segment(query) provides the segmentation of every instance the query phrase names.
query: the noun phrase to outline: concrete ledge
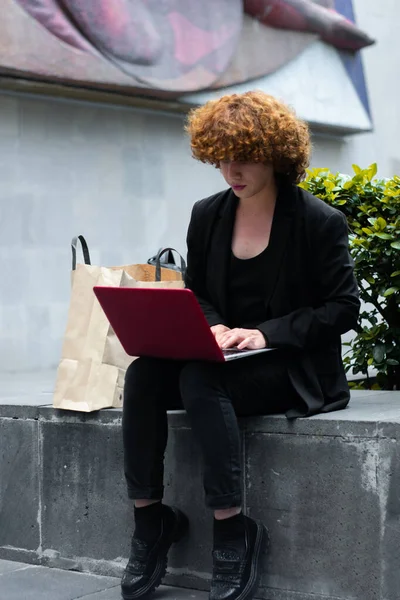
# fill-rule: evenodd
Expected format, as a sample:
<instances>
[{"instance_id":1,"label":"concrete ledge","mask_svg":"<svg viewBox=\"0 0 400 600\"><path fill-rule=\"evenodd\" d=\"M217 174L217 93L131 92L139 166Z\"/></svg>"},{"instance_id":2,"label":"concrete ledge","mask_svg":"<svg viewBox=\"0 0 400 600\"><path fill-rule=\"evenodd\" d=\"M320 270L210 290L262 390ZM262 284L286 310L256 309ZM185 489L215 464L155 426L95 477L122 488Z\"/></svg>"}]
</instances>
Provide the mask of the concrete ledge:
<instances>
[{"instance_id":1,"label":"concrete ledge","mask_svg":"<svg viewBox=\"0 0 400 600\"><path fill-rule=\"evenodd\" d=\"M247 514L263 519L271 530L272 550L266 563L260 596L269 600L398 600L400 585L400 556L398 549L400 530L400 392L355 392L348 410L291 422L282 416L252 418L241 421L243 442L245 501ZM0 402L0 558L9 559L98 574L119 576L127 558L133 521L132 508L126 497L122 467L121 410L107 410L91 414L53 411L48 393L33 391L30 406L22 404L27 396L18 397L6 392ZM184 413L169 414L170 432L166 463L166 501L175 503L186 511L191 521L191 539L173 550L167 583L183 587L207 589L211 565L211 514L204 508L200 457Z\"/></svg>"}]
</instances>

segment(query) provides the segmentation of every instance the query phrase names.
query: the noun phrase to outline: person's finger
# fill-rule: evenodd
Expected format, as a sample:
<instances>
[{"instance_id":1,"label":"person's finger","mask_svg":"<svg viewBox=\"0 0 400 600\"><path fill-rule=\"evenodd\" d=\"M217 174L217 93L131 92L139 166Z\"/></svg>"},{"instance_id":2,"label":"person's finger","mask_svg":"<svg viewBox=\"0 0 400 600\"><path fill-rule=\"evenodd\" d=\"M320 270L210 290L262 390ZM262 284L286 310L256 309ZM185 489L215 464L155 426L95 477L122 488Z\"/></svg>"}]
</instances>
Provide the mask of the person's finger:
<instances>
[{"instance_id":1,"label":"person's finger","mask_svg":"<svg viewBox=\"0 0 400 600\"><path fill-rule=\"evenodd\" d=\"M243 340L243 336L244 335L239 332L235 332L237 333L233 334L226 339L223 344L223 347L226 348L234 346L238 343L239 343Z\"/></svg>"},{"instance_id":2,"label":"person's finger","mask_svg":"<svg viewBox=\"0 0 400 600\"><path fill-rule=\"evenodd\" d=\"M216 339L217 343L221 346L223 343L226 337L226 333L219 333L218 335L217 333Z\"/></svg>"},{"instance_id":3,"label":"person's finger","mask_svg":"<svg viewBox=\"0 0 400 600\"><path fill-rule=\"evenodd\" d=\"M219 343L222 344L228 339L229 335L226 333L224 333L217 337Z\"/></svg>"},{"instance_id":4,"label":"person's finger","mask_svg":"<svg viewBox=\"0 0 400 600\"><path fill-rule=\"evenodd\" d=\"M252 341L253 341L251 337L248 337L246 338L238 344L238 349L246 349L244 348L252 349Z\"/></svg>"},{"instance_id":5,"label":"person's finger","mask_svg":"<svg viewBox=\"0 0 400 600\"><path fill-rule=\"evenodd\" d=\"M222 345L223 343L220 336L218 337L217 335L216 341L220 348L222 348Z\"/></svg>"},{"instance_id":6,"label":"person's finger","mask_svg":"<svg viewBox=\"0 0 400 600\"><path fill-rule=\"evenodd\" d=\"M227 341L229 339L233 336L237 335L237 330L231 330L227 332L225 332L222 334L221 335L221 342Z\"/></svg>"}]
</instances>

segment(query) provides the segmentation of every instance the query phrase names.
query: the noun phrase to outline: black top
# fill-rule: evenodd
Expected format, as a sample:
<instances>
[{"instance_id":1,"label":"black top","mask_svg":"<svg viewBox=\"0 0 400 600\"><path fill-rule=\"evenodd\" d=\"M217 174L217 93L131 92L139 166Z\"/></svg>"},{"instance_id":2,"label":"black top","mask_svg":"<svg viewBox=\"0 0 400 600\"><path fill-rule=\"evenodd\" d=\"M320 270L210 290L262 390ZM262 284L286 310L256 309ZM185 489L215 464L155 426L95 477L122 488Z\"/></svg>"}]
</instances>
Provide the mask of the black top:
<instances>
[{"instance_id":1,"label":"black top","mask_svg":"<svg viewBox=\"0 0 400 600\"><path fill-rule=\"evenodd\" d=\"M265 278L268 271L268 264L270 254L267 247L264 251L252 258L248 259L239 259L231 252L230 268L228 279L228 310L230 326L232 327L254 328L267 319L267 311L265 301Z\"/></svg>"},{"instance_id":2,"label":"black top","mask_svg":"<svg viewBox=\"0 0 400 600\"><path fill-rule=\"evenodd\" d=\"M287 416L291 418L344 408L348 403L350 395L341 357L340 335L356 327L360 304L348 243L348 230L345 216L339 211L295 185L283 180L280 185L268 249L268 267L264 277L264 302L268 312L266 320L259 323L258 327L266 337L271 347L290 352L291 358L288 362L288 372L294 388L304 402L304 408L288 411ZM188 250L185 278L186 286L194 292L210 326L230 323L228 317L232 234L237 209L238 199L230 188L198 202L194 206L187 236Z\"/></svg>"}]
</instances>

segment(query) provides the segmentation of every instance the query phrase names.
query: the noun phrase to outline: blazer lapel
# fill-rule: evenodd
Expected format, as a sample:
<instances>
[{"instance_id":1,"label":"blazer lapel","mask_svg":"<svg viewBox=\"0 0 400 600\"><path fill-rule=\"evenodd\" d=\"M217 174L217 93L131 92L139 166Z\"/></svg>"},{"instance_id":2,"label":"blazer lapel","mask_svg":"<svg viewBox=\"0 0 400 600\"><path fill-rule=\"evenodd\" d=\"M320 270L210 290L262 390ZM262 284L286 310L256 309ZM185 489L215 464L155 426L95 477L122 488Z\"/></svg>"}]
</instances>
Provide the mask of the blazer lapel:
<instances>
[{"instance_id":1,"label":"blazer lapel","mask_svg":"<svg viewBox=\"0 0 400 600\"><path fill-rule=\"evenodd\" d=\"M289 240L294 215L296 206L296 194L294 186L285 182L281 182L279 189L270 236L269 249L269 254L271 258L269 262L269 269L265 279L265 304L268 309L270 301L275 290Z\"/></svg>"},{"instance_id":2,"label":"blazer lapel","mask_svg":"<svg viewBox=\"0 0 400 600\"><path fill-rule=\"evenodd\" d=\"M231 252L232 237L238 200L232 190L229 191L221 204L217 214L212 237L207 269L212 283L211 289L215 289L215 303L221 315L226 318L228 310L228 304L227 291Z\"/></svg>"},{"instance_id":3,"label":"blazer lapel","mask_svg":"<svg viewBox=\"0 0 400 600\"><path fill-rule=\"evenodd\" d=\"M238 203L238 199L230 188L223 196L216 213L215 221L212 227L207 263L207 272L210 283L209 289L214 291L212 299L215 307L221 315L226 318L228 313L228 299L227 294L233 230ZM272 225L269 246L271 259L269 263L269 270L265 277L264 283L265 295L265 304L268 309L273 294L275 290L289 240L294 215L296 207L296 187L283 181L280 185Z\"/></svg>"}]
</instances>

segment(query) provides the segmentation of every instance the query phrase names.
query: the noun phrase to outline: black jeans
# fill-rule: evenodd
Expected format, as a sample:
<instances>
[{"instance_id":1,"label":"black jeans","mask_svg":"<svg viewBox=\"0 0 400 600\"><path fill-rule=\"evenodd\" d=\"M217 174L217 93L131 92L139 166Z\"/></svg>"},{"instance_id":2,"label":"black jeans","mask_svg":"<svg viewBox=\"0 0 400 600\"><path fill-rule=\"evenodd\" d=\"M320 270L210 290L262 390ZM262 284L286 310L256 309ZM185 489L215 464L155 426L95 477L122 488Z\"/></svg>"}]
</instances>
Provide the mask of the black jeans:
<instances>
[{"instance_id":1,"label":"black jeans","mask_svg":"<svg viewBox=\"0 0 400 600\"><path fill-rule=\"evenodd\" d=\"M127 370L124 389L123 432L125 472L129 497L135 499L162 499L163 493L164 456L168 435L167 410L186 409L193 433L200 446L204 463L204 485L207 505L215 509L223 509L242 505L241 476L241 447L237 416L263 415L284 412L296 404L296 395L290 384L286 367L277 351L224 363L192 362L185 363L160 359L140 358L133 362Z\"/></svg>"}]
</instances>

